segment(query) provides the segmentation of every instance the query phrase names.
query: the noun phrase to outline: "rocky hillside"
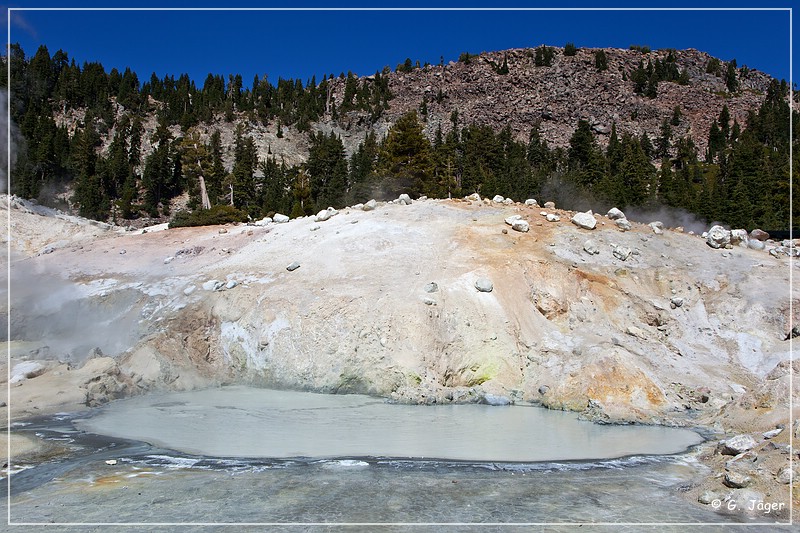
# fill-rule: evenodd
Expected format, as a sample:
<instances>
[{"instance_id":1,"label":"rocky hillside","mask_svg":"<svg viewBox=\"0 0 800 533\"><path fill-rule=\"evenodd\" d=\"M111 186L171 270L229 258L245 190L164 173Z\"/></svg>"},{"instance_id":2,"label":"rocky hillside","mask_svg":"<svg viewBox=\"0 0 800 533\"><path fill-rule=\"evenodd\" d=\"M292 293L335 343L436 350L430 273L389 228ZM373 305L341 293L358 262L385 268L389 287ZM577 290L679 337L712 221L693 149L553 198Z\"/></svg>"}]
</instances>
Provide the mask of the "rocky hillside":
<instances>
[{"instance_id":1,"label":"rocky hillside","mask_svg":"<svg viewBox=\"0 0 800 533\"><path fill-rule=\"evenodd\" d=\"M532 125L541 120L541 133L551 146L566 147L579 119L588 120L602 145L607 143L612 124L616 123L619 133L645 134L656 139L662 120L671 118L674 107L679 106L685 119L673 130L676 136L692 136L701 153L705 148L711 122L719 115L723 105L727 105L733 117L744 126L748 110L758 109L771 78L759 71L738 69L742 92L728 96L724 78L705 72L711 56L693 49L674 52L678 70L687 72L690 78L687 86L669 82L659 82L657 96L652 99L635 94L630 75L637 68L639 61L665 61L670 51L664 50L644 54L637 50L605 49L608 70L595 69L595 49L579 49L575 56L563 56L563 49L557 48L551 66L534 66L534 49L516 49L482 54L471 58L469 62L458 62L390 74L390 88L394 97L386 117L390 123L403 113L418 108L424 99L429 113L425 131L432 137L439 125L445 133L451 129L450 115L458 110L460 124L486 124L497 130L509 125L518 140L527 140ZM344 122L346 130L358 129L358 114ZM509 69L508 74L497 74L495 67L506 59ZM336 86L337 100L343 97L344 83L340 80ZM436 100L440 89L443 98Z\"/></svg>"},{"instance_id":2,"label":"rocky hillside","mask_svg":"<svg viewBox=\"0 0 800 533\"><path fill-rule=\"evenodd\" d=\"M732 118L745 125L748 110L756 110L763 101L771 76L743 66L736 71L741 90L732 95L727 92L724 76L705 72L710 61L717 61L708 54L695 50L642 52L637 50L605 49L608 69L599 71L595 66L595 49L582 48L573 56L564 56L563 49L555 48L551 66L535 66L533 48L483 53L463 61L387 73L392 98L389 109L374 120L367 111L349 111L334 118L330 112L310 125L311 130L340 135L349 158L370 130L383 137L398 117L411 110L419 110L424 100L427 110L424 132L432 139L439 126L445 134L452 128L451 115L457 110L459 127L472 123L490 126L497 131L509 125L517 140L527 142L533 124L539 123L543 139L552 147L566 147L581 118L590 123L600 145L605 146L614 123L619 133L646 134L653 140L657 139L662 120L671 119L675 106L681 109L682 119L679 125L672 127L673 137L691 136L702 156L706 147L710 125L718 117L723 106L727 104ZM220 130L228 169L233 165L233 143L237 123L243 123L247 134L253 137L261 160L273 156L290 166L303 163L308 156L308 136L291 125L279 127L277 122L264 123L250 119L246 113L237 113L234 122L227 122L220 113L210 122L199 125L202 140L207 143L213 131ZM688 85L662 81L658 84L656 98L636 94L631 76L640 62L665 61L670 52L675 56L677 69L688 73ZM56 123L72 132L82 125L84 109L56 113ZM152 114L145 122L142 146L142 161L152 150L152 138L158 124ZM341 103L344 98L346 79L331 79L332 101ZM107 153L115 130L112 126L103 139L102 153ZM374 74L358 78L359 85L374 82ZM506 59L509 74L498 74L497 68ZM171 128L175 137L185 134L178 125ZM124 107L114 104L118 118L127 111ZM722 72L728 63L720 62Z\"/></svg>"}]
</instances>

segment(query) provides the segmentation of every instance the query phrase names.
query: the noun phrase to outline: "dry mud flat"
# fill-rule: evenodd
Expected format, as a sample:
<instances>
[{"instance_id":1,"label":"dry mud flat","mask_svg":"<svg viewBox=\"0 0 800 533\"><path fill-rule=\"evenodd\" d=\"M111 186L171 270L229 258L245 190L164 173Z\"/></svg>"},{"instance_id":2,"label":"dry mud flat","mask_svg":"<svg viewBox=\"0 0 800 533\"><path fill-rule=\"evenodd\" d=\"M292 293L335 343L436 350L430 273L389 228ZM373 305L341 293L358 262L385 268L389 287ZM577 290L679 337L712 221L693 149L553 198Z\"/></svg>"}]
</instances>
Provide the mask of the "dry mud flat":
<instances>
[{"instance_id":1,"label":"dry mud flat","mask_svg":"<svg viewBox=\"0 0 800 533\"><path fill-rule=\"evenodd\" d=\"M84 223L11 203L12 292L11 409L13 421L48 412L71 411L154 390L187 390L227 383L243 383L324 392L373 394L400 402L425 404L454 402L529 403L581 412L585 418L602 423L639 423L702 427L719 441L747 433L756 444L731 457L715 446L699 454L716 476L694 489L698 500L788 496L789 435L796 430L797 412L789 414L791 375L797 376L797 363L791 366L789 298L790 257L783 255L744 247L713 249L701 237L667 229L658 235L650 226L633 222L625 232L608 216L596 215L596 229L582 229L569 222L574 213L551 208L474 199L378 204L376 210L343 209L334 214L276 223L136 232ZM513 215L526 222L529 232L517 231L505 220ZM38 365L21 378L18 363ZM767 438L761 434L781 427L783 431Z\"/></svg>"}]
</instances>

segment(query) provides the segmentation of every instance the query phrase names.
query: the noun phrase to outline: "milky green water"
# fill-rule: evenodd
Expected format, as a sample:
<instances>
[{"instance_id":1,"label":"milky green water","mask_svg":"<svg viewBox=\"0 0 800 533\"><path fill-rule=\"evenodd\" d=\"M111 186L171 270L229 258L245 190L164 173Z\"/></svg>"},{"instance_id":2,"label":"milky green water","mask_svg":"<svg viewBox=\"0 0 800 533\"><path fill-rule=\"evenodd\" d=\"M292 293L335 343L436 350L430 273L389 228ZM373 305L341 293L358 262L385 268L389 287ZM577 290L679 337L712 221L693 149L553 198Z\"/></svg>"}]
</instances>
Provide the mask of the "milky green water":
<instances>
[{"instance_id":1,"label":"milky green water","mask_svg":"<svg viewBox=\"0 0 800 533\"><path fill-rule=\"evenodd\" d=\"M480 405L422 406L393 405L366 396L336 396L236 387L145 397L111 403L94 416L77 421L74 414L43 419L20 429L74 448L74 453L51 462L27 465L11 478L9 508L11 523L48 524L48 531L209 531L208 524L225 531L473 531L613 531L722 531L752 531L753 521L769 522L772 517L720 514L685 497L686 491L708 472L685 449L701 439L689 430L649 427L600 426L578 420L571 414L520 406L493 407ZM784 531L783 526L761 523L757 531Z\"/></svg>"},{"instance_id":2,"label":"milky green water","mask_svg":"<svg viewBox=\"0 0 800 533\"><path fill-rule=\"evenodd\" d=\"M138 440L187 453L218 457L309 458L362 457L429 458L469 461L535 462L566 460L606 459L643 454L671 454L681 452L703 440L691 430L650 426L620 426L600 425L578 420L574 413L557 412L531 406L448 405L432 406L391 405L381 399L360 395L329 395L234 386L208 390L140 397L111 404L98 415L76 424L79 428L95 433Z\"/></svg>"}]
</instances>

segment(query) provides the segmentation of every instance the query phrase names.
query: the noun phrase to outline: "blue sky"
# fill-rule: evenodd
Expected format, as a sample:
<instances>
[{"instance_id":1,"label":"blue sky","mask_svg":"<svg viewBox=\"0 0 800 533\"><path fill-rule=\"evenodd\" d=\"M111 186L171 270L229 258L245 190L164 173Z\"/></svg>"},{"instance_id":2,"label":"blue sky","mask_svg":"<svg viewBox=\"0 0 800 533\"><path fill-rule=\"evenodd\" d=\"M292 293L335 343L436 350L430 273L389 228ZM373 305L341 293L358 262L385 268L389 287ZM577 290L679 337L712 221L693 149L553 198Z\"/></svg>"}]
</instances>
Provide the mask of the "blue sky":
<instances>
[{"instance_id":1,"label":"blue sky","mask_svg":"<svg viewBox=\"0 0 800 533\"><path fill-rule=\"evenodd\" d=\"M200 88L207 74L241 73L248 87L254 76L267 74L274 83L280 77L307 80L312 76L351 71L366 76L387 65L393 68L408 57L421 63L457 60L459 54L547 44L561 47L568 41L580 47L622 47L637 44L658 48L697 48L711 54L789 80L790 48L789 12L744 10L679 11L520 11L162 11L51 11L11 11L10 42L19 42L29 57L44 43L52 54L60 47L79 62L100 61L106 69L131 67L145 82L153 71L158 75L188 73ZM187 2L143 1L128 3L94 1L18 0L9 8L52 7L216 7L222 3L209 0ZM501 4L507 7L574 7L601 6L596 2L551 3L519 1ZM670 7L749 7L742 2L700 4L668 2ZM299 6L294 4L238 1L234 6ZM435 4L446 7L477 7L488 3L473 1ZM606 7L644 7L649 4L616 1L602 4ZM385 6L431 6L431 2L404 2ZM790 7L792 2L783 0L758 7ZM372 7L376 4L362 1L338 6ZM332 2L307 3L303 6L331 6Z\"/></svg>"}]
</instances>

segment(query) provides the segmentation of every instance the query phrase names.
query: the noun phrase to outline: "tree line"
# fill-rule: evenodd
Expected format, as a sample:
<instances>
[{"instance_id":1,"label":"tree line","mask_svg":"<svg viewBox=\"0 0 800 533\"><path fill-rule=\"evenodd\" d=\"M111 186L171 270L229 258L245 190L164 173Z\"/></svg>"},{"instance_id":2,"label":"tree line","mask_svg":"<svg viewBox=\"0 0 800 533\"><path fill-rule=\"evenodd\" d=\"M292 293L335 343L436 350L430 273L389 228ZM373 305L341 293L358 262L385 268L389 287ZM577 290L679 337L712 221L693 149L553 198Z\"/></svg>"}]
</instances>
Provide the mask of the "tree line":
<instances>
[{"instance_id":1,"label":"tree line","mask_svg":"<svg viewBox=\"0 0 800 533\"><path fill-rule=\"evenodd\" d=\"M11 68L11 115L19 126L21 149L12 172L11 193L33 198L45 196L49 185L71 183L80 215L103 220L169 215L169 200L188 191L191 210L201 208L201 178L211 205L232 205L240 214L255 218L279 212L301 217L329 206L340 207L374 198L389 199L404 193L440 198L465 196L474 192L490 197L497 194L519 200L554 193L555 184L568 184L593 200L595 208L666 205L683 208L708 221L721 221L737 227L789 228L789 146L798 139L789 139L788 84L772 81L761 109L751 111L745 124L732 121L726 106L708 131L708 150L700 155L692 138L675 136L671 127L681 125L681 109L676 107L671 118L663 121L657 137L622 135L613 126L606 149L601 148L588 122L579 121L567 148L550 148L535 123L526 142L517 141L509 128L497 132L482 124L460 124L457 110L452 113L446 135L439 126L430 139L424 134L426 115L412 111L400 117L381 140L372 131L348 158L340 137L312 130L311 123L328 113L332 116L354 110L368 112L374 119L390 106L387 71L363 80L350 73L344 76L344 99L336 103L329 91L330 76L317 81L281 80L274 86L264 77L254 79L252 87L243 88L241 76L209 76L199 91L187 76L152 78L143 84L131 70L106 72L100 64L86 63L80 68L60 49L51 57L44 46L29 60L18 45L12 45L3 68ZM288 166L273 154L261 159L245 125L259 120L294 126L308 136L309 158L303 165ZM233 149L233 169L226 171L219 130L203 142L199 126L219 114L238 119ZM663 62L638 66L629 78L645 95L651 83L682 80L669 57ZM53 112L84 108L85 118L73 134L55 124ZM151 112L159 124L150 139L151 153L142 158L143 122ZM101 138L114 128L107 154L97 154ZM541 62L551 58L542 47ZM112 96L122 107L121 113L112 104ZM179 124L181 136L171 133Z\"/></svg>"}]
</instances>

